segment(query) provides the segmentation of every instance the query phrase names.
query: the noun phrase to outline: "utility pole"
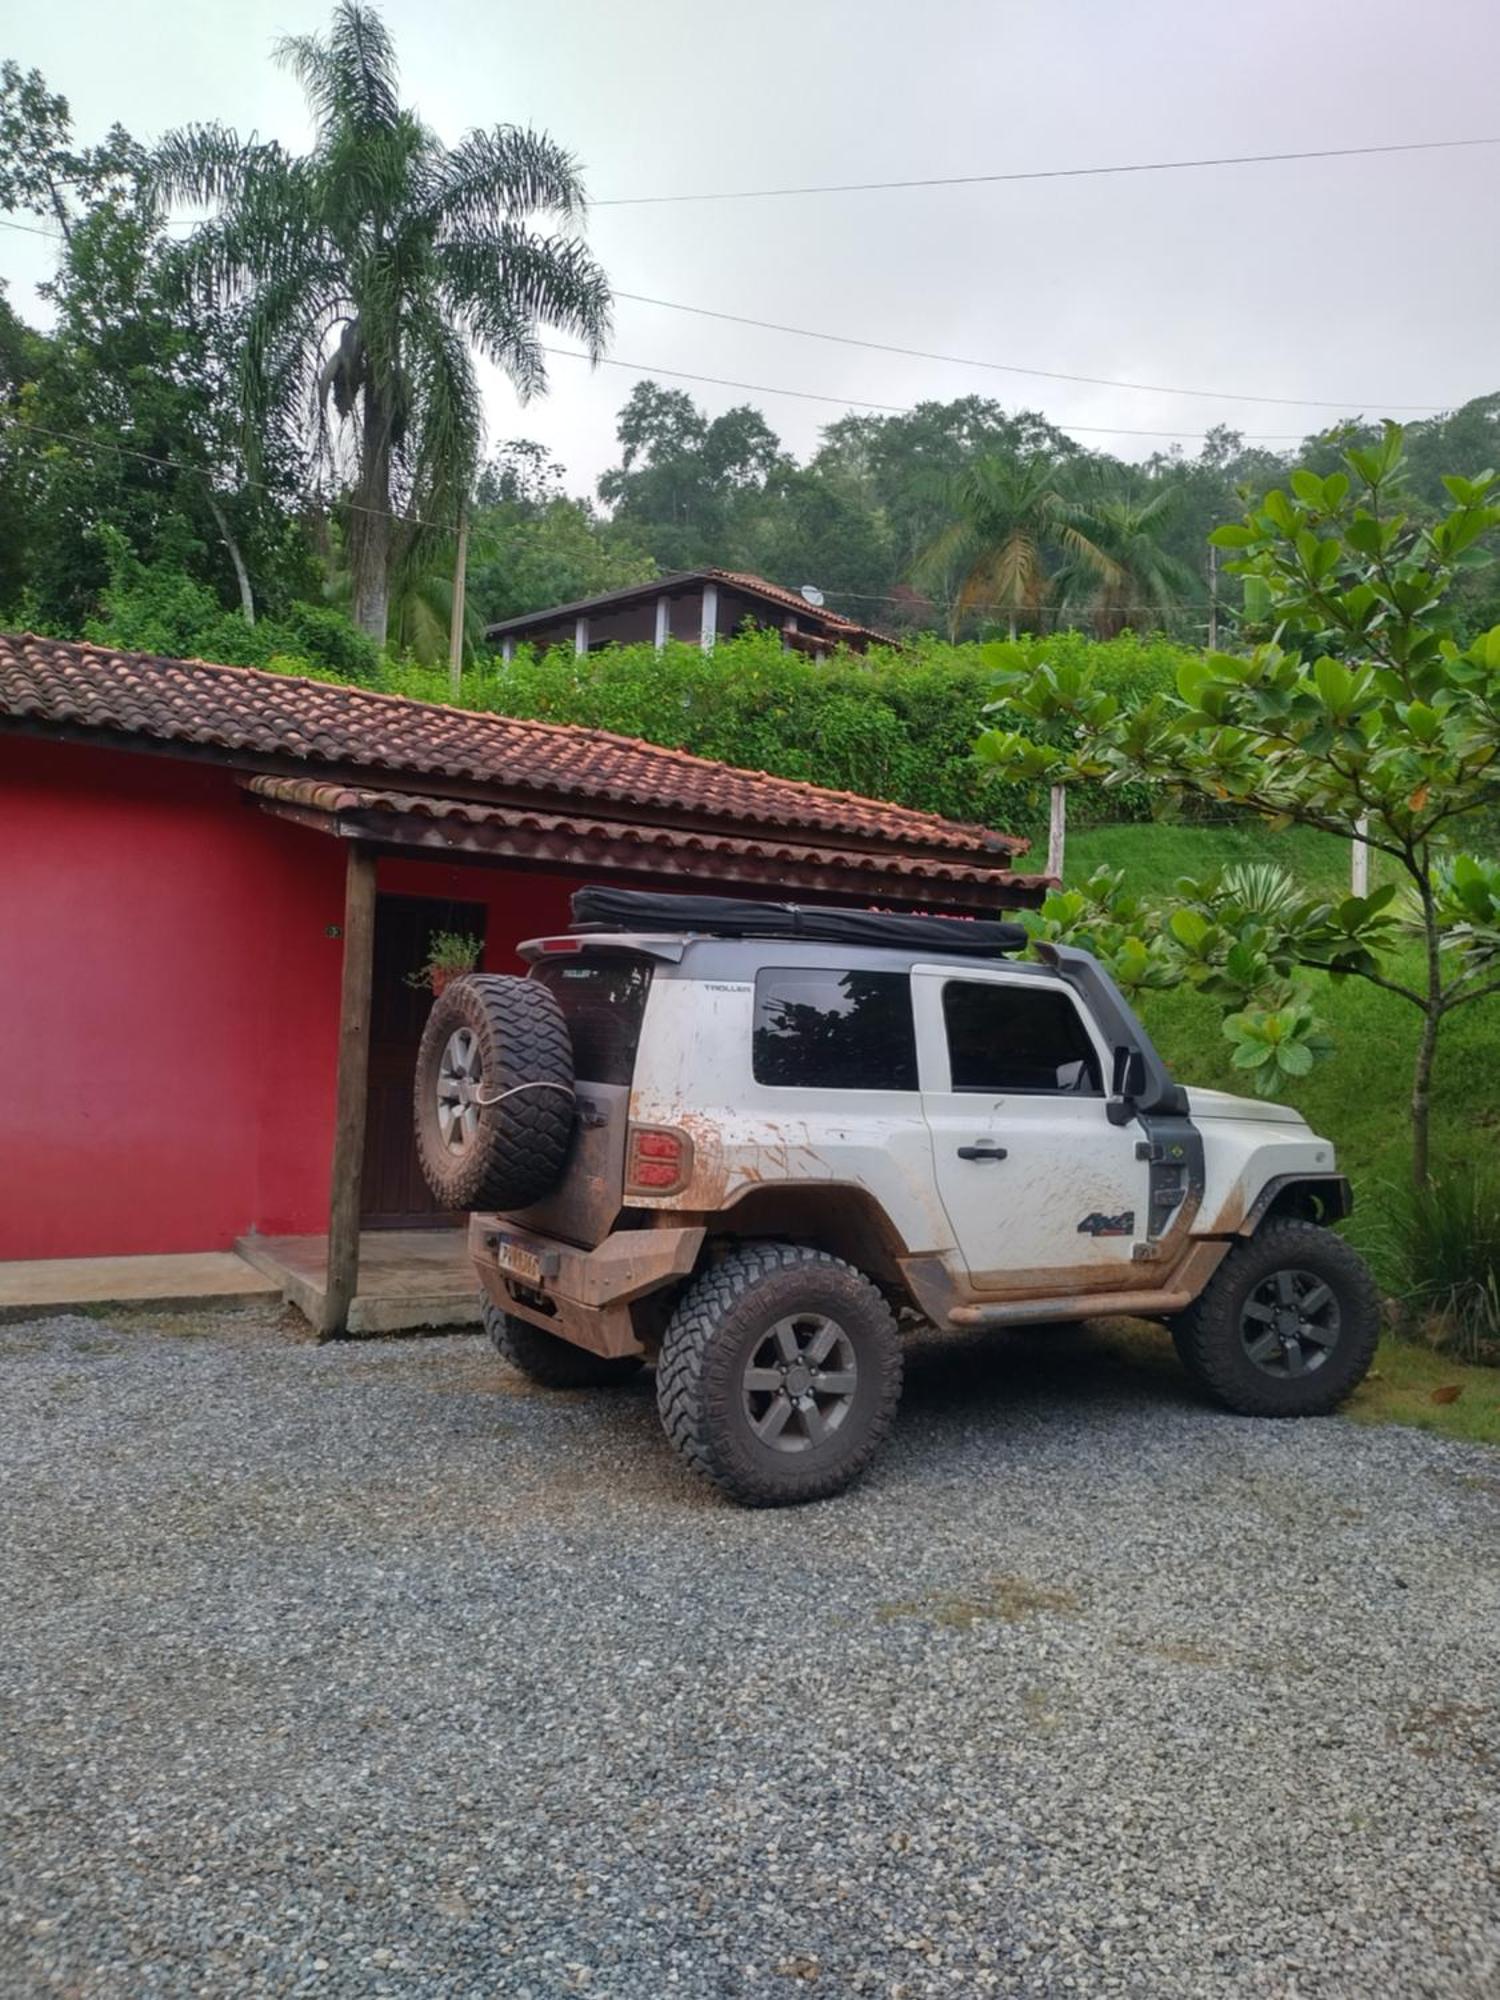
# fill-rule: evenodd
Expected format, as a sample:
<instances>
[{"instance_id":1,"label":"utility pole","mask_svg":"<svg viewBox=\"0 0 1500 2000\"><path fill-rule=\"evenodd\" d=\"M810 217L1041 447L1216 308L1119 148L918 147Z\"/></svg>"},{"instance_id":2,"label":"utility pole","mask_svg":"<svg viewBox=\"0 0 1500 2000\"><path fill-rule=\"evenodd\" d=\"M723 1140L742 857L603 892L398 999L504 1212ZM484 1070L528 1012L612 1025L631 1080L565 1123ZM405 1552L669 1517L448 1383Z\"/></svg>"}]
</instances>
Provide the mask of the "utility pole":
<instances>
[{"instance_id":1,"label":"utility pole","mask_svg":"<svg viewBox=\"0 0 1500 2000\"><path fill-rule=\"evenodd\" d=\"M1209 547L1209 597L1208 650L1217 651L1218 619L1218 567L1217 546L1211 543Z\"/></svg>"},{"instance_id":2,"label":"utility pole","mask_svg":"<svg viewBox=\"0 0 1500 2000\"><path fill-rule=\"evenodd\" d=\"M453 700L457 702L461 694L467 549L468 539L468 516L466 507L460 510L454 573L450 633L450 689Z\"/></svg>"},{"instance_id":3,"label":"utility pole","mask_svg":"<svg viewBox=\"0 0 1500 2000\"><path fill-rule=\"evenodd\" d=\"M1356 821L1356 837L1351 846L1351 895L1363 898L1369 894L1370 849L1367 842L1369 827L1368 814L1361 814Z\"/></svg>"}]
</instances>

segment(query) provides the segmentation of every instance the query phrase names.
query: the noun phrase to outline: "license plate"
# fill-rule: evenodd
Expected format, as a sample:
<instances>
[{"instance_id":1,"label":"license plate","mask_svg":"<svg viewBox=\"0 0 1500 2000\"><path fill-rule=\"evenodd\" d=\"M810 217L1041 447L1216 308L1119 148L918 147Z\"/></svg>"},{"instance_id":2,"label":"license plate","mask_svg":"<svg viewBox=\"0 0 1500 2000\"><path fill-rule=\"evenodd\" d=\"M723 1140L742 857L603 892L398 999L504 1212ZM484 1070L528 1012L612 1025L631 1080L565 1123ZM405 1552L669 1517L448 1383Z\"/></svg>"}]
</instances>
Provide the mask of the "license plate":
<instances>
[{"instance_id":1,"label":"license plate","mask_svg":"<svg viewBox=\"0 0 1500 2000\"><path fill-rule=\"evenodd\" d=\"M533 1285L539 1285L542 1277L541 1260L537 1254L505 1239L501 1239L496 1250L497 1263L503 1271Z\"/></svg>"}]
</instances>

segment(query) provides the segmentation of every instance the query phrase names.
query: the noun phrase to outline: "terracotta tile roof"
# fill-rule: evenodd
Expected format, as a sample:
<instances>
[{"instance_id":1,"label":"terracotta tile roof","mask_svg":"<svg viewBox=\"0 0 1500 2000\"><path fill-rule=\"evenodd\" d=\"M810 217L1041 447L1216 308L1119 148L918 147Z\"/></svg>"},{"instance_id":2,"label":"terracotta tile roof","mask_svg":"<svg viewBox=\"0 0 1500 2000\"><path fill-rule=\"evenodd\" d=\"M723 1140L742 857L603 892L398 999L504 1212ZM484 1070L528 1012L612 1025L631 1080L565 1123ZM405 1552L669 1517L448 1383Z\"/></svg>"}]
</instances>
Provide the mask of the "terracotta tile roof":
<instances>
[{"instance_id":1,"label":"terracotta tile roof","mask_svg":"<svg viewBox=\"0 0 1500 2000\"><path fill-rule=\"evenodd\" d=\"M583 802L596 812L614 805L693 822L713 822L741 832L761 827L797 830L816 842L971 858L982 868L1028 845L1002 833L799 781L751 772L603 731L456 709L365 689L241 668L121 652L93 644L0 634L0 727L7 721L195 747L245 769L295 759L325 776L362 771L429 780L416 791L444 790L443 780L505 796Z\"/></svg>"},{"instance_id":2,"label":"terracotta tile roof","mask_svg":"<svg viewBox=\"0 0 1500 2000\"><path fill-rule=\"evenodd\" d=\"M558 813L263 774L244 781L247 791L270 809L342 822L344 831L372 838L397 821L423 823L416 836L425 845L503 853L510 849L560 864L585 866L604 855L618 869L623 847L640 849L639 871L700 875L702 861L713 861L716 878L732 877L741 863L775 871L775 880L799 886L844 887L862 875L873 892L905 897L940 893L950 902L969 889L975 908L993 909L997 890L1014 904L1039 901L1051 882L1045 875L1019 875L982 860L839 849L793 841L771 833L747 836L601 818L582 811Z\"/></svg>"}]
</instances>

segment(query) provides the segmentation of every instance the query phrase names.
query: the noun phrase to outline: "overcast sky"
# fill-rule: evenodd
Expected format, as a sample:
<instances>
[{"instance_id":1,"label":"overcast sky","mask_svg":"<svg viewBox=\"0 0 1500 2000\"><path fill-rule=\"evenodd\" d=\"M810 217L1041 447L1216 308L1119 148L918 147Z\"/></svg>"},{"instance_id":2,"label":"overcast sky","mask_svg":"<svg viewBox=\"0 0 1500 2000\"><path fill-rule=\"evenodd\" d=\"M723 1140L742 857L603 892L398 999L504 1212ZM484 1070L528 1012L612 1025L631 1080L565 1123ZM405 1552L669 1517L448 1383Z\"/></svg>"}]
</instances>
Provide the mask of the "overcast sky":
<instances>
[{"instance_id":1,"label":"overcast sky","mask_svg":"<svg viewBox=\"0 0 1500 2000\"><path fill-rule=\"evenodd\" d=\"M754 0L386 0L408 100L450 142L474 124L533 123L575 151L593 198L990 172L1404 141L1499 136L1500 7L1486 0L1267 0L1252 9L1193 0ZM1350 415L1454 404L1500 387L1499 148L1028 184L594 209L589 238L618 289L812 328L1036 368L1226 392L1329 400ZM323 0L51 0L13 13L1 48L68 95L84 140L118 119L147 141L178 122L217 119L302 147L308 131L297 88L268 59L276 36L326 26ZM1061 384L849 349L621 301L612 355L671 381L670 369L890 406L975 392L1046 412L1057 424L1176 432L1190 452L1209 424L1298 437L1336 412ZM580 492L615 458L614 417L639 372L558 359L548 396L523 409L498 377L488 378L491 440L530 436L552 447ZM683 383L711 413L750 400L801 457L839 406ZM0 264L18 310L43 318L31 287L50 266L46 241L5 230ZM1136 457L1170 441L1076 429L1081 440Z\"/></svg>"}]
</instances>

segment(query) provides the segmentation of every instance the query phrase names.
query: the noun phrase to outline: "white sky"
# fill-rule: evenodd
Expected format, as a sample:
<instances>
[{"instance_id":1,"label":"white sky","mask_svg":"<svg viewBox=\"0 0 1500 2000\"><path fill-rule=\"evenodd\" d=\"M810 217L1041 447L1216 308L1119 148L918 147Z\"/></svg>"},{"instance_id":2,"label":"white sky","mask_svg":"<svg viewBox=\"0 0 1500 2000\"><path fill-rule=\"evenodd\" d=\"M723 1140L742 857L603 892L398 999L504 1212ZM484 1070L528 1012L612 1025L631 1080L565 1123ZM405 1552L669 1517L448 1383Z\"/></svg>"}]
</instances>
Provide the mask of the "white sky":
<instances>
[{"instance_id":1,"label":"white sky","mask_svg":"<svg viewBox=\"0 0 1500 2000\"><path fill-rule=\"evenodd\" d=\"M1500 8L1486 0L1262 0L1255 8L1192 0L645 0L386 0L409 102L450 142L473 124L535 123L579 155L592 197L907 177L1499 135ZM1381 414L1399 404L1449 406L1500 387L1499 148L1016 185L594 210L589 235L619 289L890 342L1104 377L1336 401L1346 414ZM296 86L268 61L276 35L326 27L325 0L52 0L11 19L0 47L67 95L85 140L118 119L147 141L177 123L215 118L302 146L308 131ZM1303 434L1336 412L1062 385L847 349L621 302L613 353L623 360L893 405L974 392L1045 411L1055 422L1197 433L1222 420L1250 434ZM491 439L530 435L552 447L581 491L615 458L614 416L639 374L557 360L550 395L523 410L498 376L488 383ZM839 407L683 383L711 413L750 400L801 457ZM16 308L32 318L53 251L43 239L2 230L0 266ZM1154 440L1079 432L1082 441L1139 457Z\"/></svg>"}]
</instances>

